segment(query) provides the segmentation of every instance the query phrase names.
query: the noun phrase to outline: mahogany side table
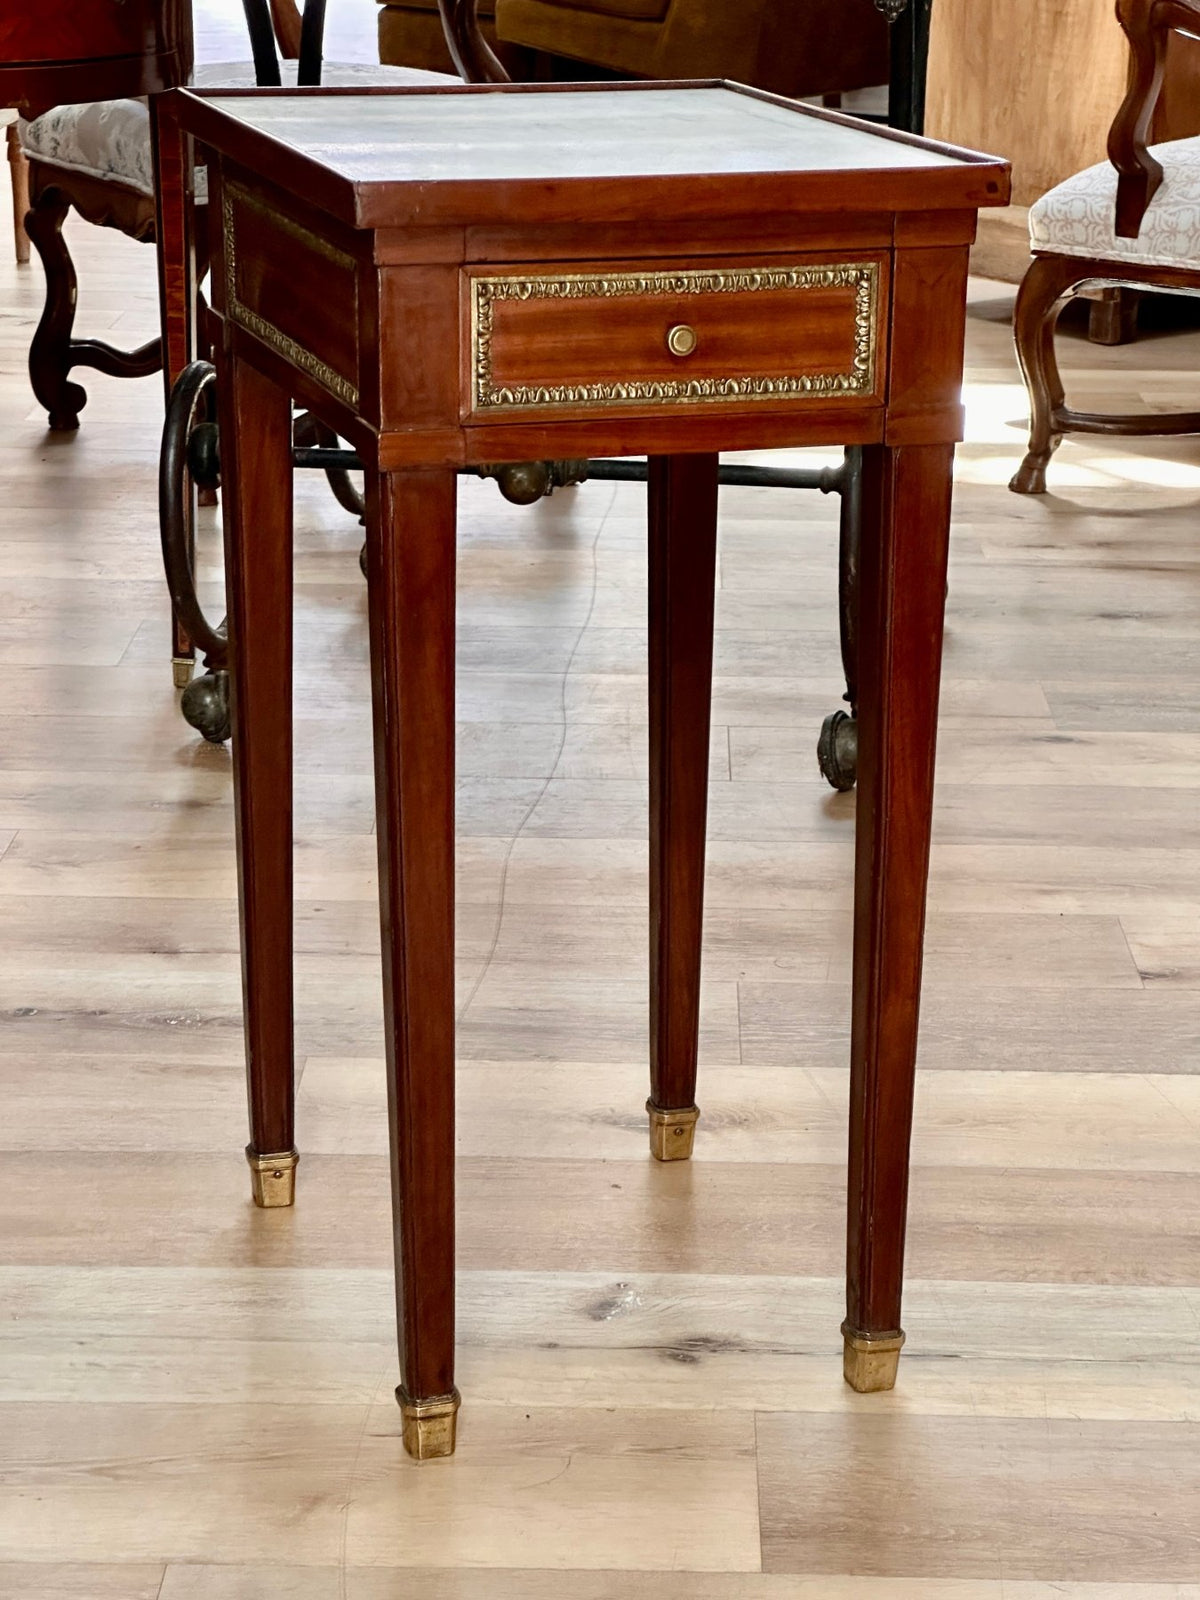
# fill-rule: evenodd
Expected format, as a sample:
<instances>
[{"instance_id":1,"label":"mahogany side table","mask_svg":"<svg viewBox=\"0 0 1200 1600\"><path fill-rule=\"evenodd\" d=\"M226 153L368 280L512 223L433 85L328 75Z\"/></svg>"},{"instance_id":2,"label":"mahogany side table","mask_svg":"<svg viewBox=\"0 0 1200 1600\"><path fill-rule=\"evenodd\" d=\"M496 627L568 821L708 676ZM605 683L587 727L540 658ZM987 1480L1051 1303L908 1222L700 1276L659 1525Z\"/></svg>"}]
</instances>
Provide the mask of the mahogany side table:
<instances>
[{"instance_id":1,"label":"mahogany side table","mask_svg":"<svg viewBox=\"0 0 1200 1600\"><path fill-rule=\"evenodd\" d=\"M865 445L845 1376L860 1392L892 1387L897 1373L907 1184L954 442L959 438L966 272L977 207L1007 200L1006 164L733 86L650 84L327 92L319 109L289 93L175 93L159 103L165 272L189 260L181 195L194 139L208 167L234 718L234 762L254 1195L263 1206L294 1199L291 764L291 400L312 409L354 445L366 466L369 599L386 1030L404 1445L418 1458L452 1453L459 1397L454 1386L454 697L456 468L514 460L649 455L650 1147L659 1160L687 1158L693 1146L716 544L718 451L821 444Z\"/></svg>"}]
</instances>

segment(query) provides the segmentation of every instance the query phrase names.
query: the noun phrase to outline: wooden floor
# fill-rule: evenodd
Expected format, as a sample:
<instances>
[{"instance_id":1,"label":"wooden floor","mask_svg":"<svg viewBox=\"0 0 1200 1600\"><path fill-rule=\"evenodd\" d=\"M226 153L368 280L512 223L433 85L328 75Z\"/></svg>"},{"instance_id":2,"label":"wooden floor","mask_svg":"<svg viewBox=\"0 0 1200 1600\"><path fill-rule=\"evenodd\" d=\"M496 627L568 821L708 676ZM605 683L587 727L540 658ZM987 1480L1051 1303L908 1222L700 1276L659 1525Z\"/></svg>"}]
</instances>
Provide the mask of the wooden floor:
<instances>
[{"instance_id":1,"label":"wooden floor","mask_svg":"<svg viewBox=\"0 0 1200 1600\"><path fill-rule=\"evenodd\" d=\"M47 436L22 368L41 288L0 233L0 1594L4 1600L1041 1600L1196 1600L1200 1589L1200 448L1193 442L1063 446L1044 501L1010 496L1024 404L1006 333L1010 290L977 284L970 324L970 438L960 455L910 1237L906 1351L894 1395L856 1397L839 1376L853 799L826 790L812 754L821 717L838 704L834 502L804 493L727 492L722 533L700 1130L693 1164L659 1168L646 1154L644 515L638 490L596 483L521 512L473 482L462 490L459 845L461 1444L453 1462L416 1466L401 1451L392 1327L364 600L356 527L312 476L298 484L300 1192L295 1212L255 1212L246 1174L229 760L181 724L171 686L154 506L160 388L95 378L78 436ZM150 251L78 225L82 328L136 342L156 314ZM1067 358L1083 397L1194 403L1200 334L1106 352L1073 340ZM206 569L217 579L215 520L204 532Z\"/></svg>"}]
</instances>

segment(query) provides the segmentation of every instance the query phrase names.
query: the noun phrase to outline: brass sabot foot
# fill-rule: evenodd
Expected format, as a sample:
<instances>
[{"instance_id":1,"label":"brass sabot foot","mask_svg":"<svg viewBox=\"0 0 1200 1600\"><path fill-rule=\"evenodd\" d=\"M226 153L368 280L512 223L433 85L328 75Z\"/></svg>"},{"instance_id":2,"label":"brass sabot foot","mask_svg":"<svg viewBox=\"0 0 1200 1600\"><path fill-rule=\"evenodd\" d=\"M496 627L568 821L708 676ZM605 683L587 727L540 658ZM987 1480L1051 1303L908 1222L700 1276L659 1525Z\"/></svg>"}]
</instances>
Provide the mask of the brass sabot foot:
<instances>
[{"instance_id":1,"label":"brass sabot foot","mask_svg":"<svg viewBox=\"0 0 1200 1600\"><path fill-rule=\"evenodd\" d=\"M194 657L173 657L172 664L174 687L181 690L187 687L193 679L195 664Z\"/></svg>"},{"instance_id":2,"label":"brass sabot foot","mask_svg":"<svg viewBox=\"0 0 1200 1600\"><path fill-rule=\"evenodd\" d=\"M689 1159L692 1155L696 1124L700 1114L697 1106L679 1110L661 1110L648 1100L646 1106L649 1116L650 1149L655 1159L663 1162Z\"/></svg>"},{"instance_id":3,"label":"brass sabot foot","mask_svg":"<svg viewBox=\"0 0 1200 1600\"><path fill-rule=\"evenodd\" d=\"M262 1209L293 1206L295 1196L295 1174L299 1156L296 1148L286 1152L260 1155L248 1146L245 1154L251 1170L253 1202Z\"/></svg>"},{"instance_id":4,"label":"brass sabot foot","mask_svg":"<svg viewBox=\"0 0 1200 1600\"><path fill-rule=\"evenodd\" d=\"M903 1331L879 1336L855 1335L843 1324L844 1348L843 1368L845 1381L858 1393L874 1393L892 1390L896 1382L900 1352L905 1340Z\"/></svg>"},{"instance_id":5,"label":"brass sabot foot","mask_svg":"<svg viewBox=\"0 0 1200 1600\"><path fill-rule=\"evenodd\" d=\"M454 1390L448 1395L420 1401L410 1400L402 1386L396 1389L396 1398L401 1408L403 1421L402 1436L405 1450L414 1459L420 1461L450 1456L455 1451L457 1414L461 1403L458 1391Z\"/></svg>"}]
</instances>

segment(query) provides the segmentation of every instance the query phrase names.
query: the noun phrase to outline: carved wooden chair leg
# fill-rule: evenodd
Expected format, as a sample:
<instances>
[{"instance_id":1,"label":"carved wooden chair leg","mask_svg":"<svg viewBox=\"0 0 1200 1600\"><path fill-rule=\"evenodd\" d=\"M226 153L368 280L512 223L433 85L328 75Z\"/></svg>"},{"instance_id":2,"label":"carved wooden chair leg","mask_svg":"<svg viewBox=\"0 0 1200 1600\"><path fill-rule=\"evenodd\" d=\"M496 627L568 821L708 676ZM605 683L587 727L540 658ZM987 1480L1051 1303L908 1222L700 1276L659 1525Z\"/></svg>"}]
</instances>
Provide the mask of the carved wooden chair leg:
<instances>
[{"instance_id":1,"label":"carved wooden chair leg","mask_svg":"<svg viewBox=\"0 0 1200 1600\"><path fill-rule=\"evenodd\" d=\"M46 297L43 313L29 350L29 373L35 395L48 412L50 428L55 431L74 431L87 398L85 389L68 379L73 366L87 366L114 377L145 377L162 368L162 339L156 338L129 352L95 339L77 340L72 337L76 307L77 283L73 262L61 230L72 202L64 190L45 178L45 170L31 163L32 204L26 220L26 230L41 259L46 274Z\"/></svg>"},{"instance_id":2,"label":"carved wooden chair leg","mask_svg":"<svg viewBox=\"0 0 1200 1600\"><path fill-rule=\"evenodd\" d=\"M64 192L50 185L36 195L26 219L26 231L45 269L46 295L43 311L29 351L29 375L35 395L49 415L49 427L55 431L70 431L78 428L78 417L88 398L80 386L69 381L71 341L76 305L77 285L74 266L61 230L71 204Z\"/></svg>"},{"instance_id":3,"label":"carved wooden chair leg","mask_svg":"<svg viewBox=\"0 0 1200 1600\"><path fill-rule=\"evenodd\" d=\"M1014 316L1014 333L1018 358L1030 398L1031 427L1028 451L1022 464L1009 484L1015 493L1037 494L1046 493L1046 468L1065 431L1059 424L1065 397L1054 348L1054 333L1062 299L1080 279L1080 267L1068 257L1035 257L1019 289Z\"/></svg>"}]
</instances>

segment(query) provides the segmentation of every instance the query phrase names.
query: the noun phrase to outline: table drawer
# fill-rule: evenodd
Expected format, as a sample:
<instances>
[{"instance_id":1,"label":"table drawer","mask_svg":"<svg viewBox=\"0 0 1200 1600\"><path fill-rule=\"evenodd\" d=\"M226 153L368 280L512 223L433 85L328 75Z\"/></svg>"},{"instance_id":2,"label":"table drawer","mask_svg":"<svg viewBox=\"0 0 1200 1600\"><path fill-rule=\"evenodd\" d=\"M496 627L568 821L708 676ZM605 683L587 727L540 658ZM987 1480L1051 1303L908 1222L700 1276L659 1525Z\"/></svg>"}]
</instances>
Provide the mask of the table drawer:
<instances>
[{"instance_id":1,"label":"table drawer","mask_svg":"<svg viewBox=\"0 0 1200 1600\"><path fill-rule=\"evenodd\" d=\"M645 268L560 272L518 270L501 274L467 271L464 294L469 325L466 416L477 421L500 413L583 412L628 408L649 411L685 406L814 405L841 399L880 399L886 290L886 256L809 260L761 265L719 265L683 270Z\"/></svg>"}]
</instances>

